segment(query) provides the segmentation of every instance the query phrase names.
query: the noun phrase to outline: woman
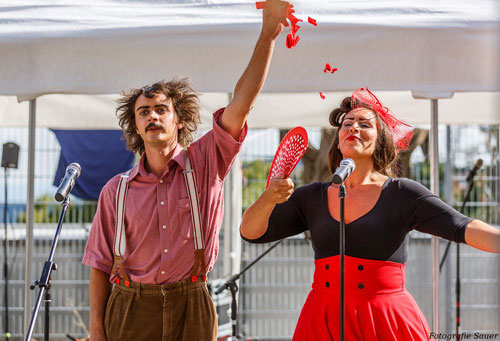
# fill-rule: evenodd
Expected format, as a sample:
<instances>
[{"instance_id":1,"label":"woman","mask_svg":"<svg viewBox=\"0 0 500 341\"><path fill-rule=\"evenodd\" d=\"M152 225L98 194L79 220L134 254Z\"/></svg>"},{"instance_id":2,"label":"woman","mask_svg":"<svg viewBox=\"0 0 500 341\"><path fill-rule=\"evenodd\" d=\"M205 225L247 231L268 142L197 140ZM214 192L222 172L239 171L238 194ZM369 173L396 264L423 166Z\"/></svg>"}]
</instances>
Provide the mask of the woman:
<instances>
[{"instance_id":1,"label":"woman","mask_svg":"<svg viewBox=\"0 0 500 341\"><path fill-rule=\"evenodd\" d=\"M340 107L330 113L330 123L338 129L329 152L329 164L332 174L343 158L350 158L355 161L356 169L345 182L347 196L345 200L346 243L345 256L345 340L428 340L430 331L426 319L404 286L407 255L408 232L414 229L490 252L500 252L500 231L483 222L466 217L448 206L422 185L409 179L397 179L395 173L396 152L407 147L411 138L411 127L396 119L368 89L359 89L343 101ZM293 182L289 179L273 179L269 186L251 207L244 213L241 228L242 237L252 243L270 242L309 230L315 255L315 271L312 289L302 310L294 335L294 340L339 340L339 227L340 205L338 197L338 185L331 183L314 183L294 190Z\"/></svg>"}]
</instances>

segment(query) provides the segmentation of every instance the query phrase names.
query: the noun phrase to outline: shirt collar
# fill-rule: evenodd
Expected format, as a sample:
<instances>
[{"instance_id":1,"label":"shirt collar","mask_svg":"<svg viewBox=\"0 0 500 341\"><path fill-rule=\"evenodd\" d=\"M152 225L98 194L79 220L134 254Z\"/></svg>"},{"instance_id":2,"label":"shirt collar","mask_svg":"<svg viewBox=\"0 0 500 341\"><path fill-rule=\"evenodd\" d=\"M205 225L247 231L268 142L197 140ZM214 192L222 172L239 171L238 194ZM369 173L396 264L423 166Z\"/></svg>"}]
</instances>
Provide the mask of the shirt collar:
<instances>
[{"instance_id":1,"label":"shirt collar","mask_svg":"<svg viewBox=\"0 0 500 341\"><path fill-rule=\"evenodd\" d=\"M145 163L146 153L143 153L138 164L131 170L129 177L127 181L128 182L132 181L136 176L140 174L142 176L147 177L149 173L145 170ZM185 170L185 155L184 148L178 143L173 152L171 160L168 161L168 163L175 162L180 166L183 171Z\"/></svg>"}]
</instances>

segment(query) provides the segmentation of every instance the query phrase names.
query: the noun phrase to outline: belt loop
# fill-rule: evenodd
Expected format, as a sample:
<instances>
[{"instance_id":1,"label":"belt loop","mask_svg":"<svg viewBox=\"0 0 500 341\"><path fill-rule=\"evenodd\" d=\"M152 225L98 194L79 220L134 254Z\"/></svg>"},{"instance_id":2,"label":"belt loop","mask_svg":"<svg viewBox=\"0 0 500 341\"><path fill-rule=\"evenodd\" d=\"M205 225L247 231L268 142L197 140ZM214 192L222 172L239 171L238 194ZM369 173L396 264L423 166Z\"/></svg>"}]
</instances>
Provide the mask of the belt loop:
<instances>
[{"instance_id":1,"label":"belt loop","mask_svg":"<svg viewBox=\"0 0 500 341\"><path fill-rule=\"evenodd\" d=\"M136 293L137 297L141 297L141 283L136 283Z\"/></svg>"}]
</instances>

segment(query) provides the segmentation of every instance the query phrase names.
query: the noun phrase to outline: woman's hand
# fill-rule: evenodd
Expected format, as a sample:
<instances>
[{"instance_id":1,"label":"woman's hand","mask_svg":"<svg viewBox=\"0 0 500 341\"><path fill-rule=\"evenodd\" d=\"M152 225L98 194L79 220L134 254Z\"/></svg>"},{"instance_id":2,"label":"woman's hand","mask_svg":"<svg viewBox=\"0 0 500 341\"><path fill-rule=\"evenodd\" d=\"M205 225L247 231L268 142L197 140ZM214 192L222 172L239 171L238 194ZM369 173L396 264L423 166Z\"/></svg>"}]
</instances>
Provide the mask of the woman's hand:
<instances>
[{"instance_id":1,"label":"woman's hand","mask_svg":"<svg viewBox=\"0 0 500 341\"><path fill-rule=\"evenodd\" d=\"M288 179L273 179L269 181L269 186L249 208L244 212L240 229L242 236L248 239L256 239L262 236L268 229L268 222L272 212L276 204L282 203L288 200L293 192L294 185L291 179L287 178Z\"/></svg>"},{"instance_id":2,"label":"woman's hand","mask_svg":"<svg viewBox=\"0 0 500 341\"><path fill-rule=\"evenodd\" d=\"M289 178L284 179L271 179L268 188L263 192L262 196L265 201L274 205L277 204L282 203L288 200L292 194L294 190L294 182Z\"/></svg>"}]
</instances>

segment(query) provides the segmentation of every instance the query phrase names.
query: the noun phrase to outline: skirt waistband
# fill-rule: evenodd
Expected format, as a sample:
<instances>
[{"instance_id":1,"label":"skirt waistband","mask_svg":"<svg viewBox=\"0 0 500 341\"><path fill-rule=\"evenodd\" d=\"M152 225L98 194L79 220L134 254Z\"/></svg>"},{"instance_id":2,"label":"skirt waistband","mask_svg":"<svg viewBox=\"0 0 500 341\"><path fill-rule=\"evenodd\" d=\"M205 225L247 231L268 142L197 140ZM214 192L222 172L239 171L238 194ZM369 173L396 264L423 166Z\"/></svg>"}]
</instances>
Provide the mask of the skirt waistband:
<instances>
[{"instance_id":1,"label":"skirt waistband","mask_svg":"<svg viewBox=\"0 0 500 341\"><path fill-rule=\"evenodd\" d=\"M364 259L350 256L345 256L344 261L344 289L346 293L358 295L370 294L383 294L399 292L404 290L405 278L405 264L395 263L395 262ZM340 292L340 256L333 256L331 257L319 259L315 261L314 281L312 286L314 291L329 292Z\"/></svg>"}]
</instances>

